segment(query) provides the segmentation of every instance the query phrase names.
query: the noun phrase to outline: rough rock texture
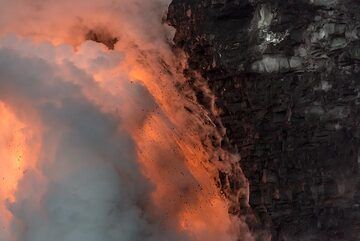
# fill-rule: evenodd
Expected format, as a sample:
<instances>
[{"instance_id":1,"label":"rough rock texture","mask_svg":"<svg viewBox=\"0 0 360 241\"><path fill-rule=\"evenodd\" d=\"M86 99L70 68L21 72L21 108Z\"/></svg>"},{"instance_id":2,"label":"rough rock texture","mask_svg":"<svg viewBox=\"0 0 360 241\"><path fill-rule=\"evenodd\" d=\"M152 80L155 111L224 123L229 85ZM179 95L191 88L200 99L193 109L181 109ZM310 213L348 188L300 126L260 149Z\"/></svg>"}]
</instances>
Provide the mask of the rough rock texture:
<instances>
[{"instance_id":1,"label":"rough rock texture","mask_svg":"<svg viewBox=\"0 0 360 241\"><path fill-rule=\"evenodd\" d=\"M174 40L177 46L183 48L189 56L190 69L199 71L207 81L217 97L217 104L223 111L221 117L232 145L238 149L242 159L240 164L250 183L250 204L256 219L248 219L249 226L258 240L289 241L360 241L360 235L360 71L360 1L356 0L173 0L169 10L168 20L177 30Z\"/></svg>"}]
</instances>

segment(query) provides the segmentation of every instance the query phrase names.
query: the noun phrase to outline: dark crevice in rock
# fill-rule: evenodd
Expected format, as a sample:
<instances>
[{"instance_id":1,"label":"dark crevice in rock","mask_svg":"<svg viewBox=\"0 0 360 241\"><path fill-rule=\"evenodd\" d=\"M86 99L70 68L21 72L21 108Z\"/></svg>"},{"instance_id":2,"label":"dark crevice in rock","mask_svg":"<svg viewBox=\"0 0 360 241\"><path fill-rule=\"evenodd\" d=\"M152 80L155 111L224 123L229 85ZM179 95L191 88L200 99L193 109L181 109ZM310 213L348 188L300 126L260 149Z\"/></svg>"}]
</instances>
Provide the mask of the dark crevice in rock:
<instances>
[{"instance_id":1,"label":"dark crevice in rock","mask_svg":"<svg viewBox=\"0 0 360 241\"><path fill-rule=\"evenodd\" d=\"M91 40L100 43L104 44L108 49L113 50L115 46L115 45L118 41L118 38L113 36L109 33L107 31L100 29L96 29L98 30L90 30L86 33L85 38L87 40Z\"/></svg>"}]
</instances>

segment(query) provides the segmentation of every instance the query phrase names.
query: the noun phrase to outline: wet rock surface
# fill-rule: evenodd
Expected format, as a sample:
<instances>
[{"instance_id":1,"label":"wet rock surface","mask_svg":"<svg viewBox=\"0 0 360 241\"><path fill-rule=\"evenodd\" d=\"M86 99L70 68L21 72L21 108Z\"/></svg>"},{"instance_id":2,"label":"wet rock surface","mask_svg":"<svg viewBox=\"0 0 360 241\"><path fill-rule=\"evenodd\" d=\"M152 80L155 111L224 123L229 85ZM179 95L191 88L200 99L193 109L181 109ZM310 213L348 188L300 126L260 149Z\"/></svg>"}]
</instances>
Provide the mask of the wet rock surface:
<instances>
[{"instance_id":1,"label":"wet rock surface","mask_svg":"<svg viewBox=\"0 0 360 241\"><path fill-rule=\"evenodd\" d=\"M283 0L262 1L256 0L173 0L169 10L168 20L176 29L175 43L189 55L189 69L199 71L207 81L217 97L217 104L223 111L221 118L232 146L237 149L242 158L239 163L250 183L250 201L251 211L235 202L234 213L240 212L247 217L247 221L257 240L290 241L304 240L315 241L360 241L360 235L360 83L360 2L356 0ZM226 178L233 181L237 178L230 174Z\"/></svg>"}]
</instances>

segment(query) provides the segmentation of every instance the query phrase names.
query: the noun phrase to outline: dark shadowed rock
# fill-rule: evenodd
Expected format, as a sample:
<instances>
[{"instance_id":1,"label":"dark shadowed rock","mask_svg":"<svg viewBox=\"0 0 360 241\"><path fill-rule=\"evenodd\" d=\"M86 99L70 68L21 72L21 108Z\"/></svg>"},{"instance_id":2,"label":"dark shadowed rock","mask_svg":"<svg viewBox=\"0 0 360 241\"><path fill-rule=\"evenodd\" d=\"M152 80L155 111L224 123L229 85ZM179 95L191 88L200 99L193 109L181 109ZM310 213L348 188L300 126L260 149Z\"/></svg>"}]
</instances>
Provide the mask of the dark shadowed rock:
<instances>
[{"instance_id":1,"label":"dark shadowed rock","mask_svg":"<svg viewBox=\"0 0 360 241\"><path fill-rule=\"evenodd\" d=\"M87 40L91 40L100 43L104 44L108 49L113 50L115 46L115 45L118 41L118 38L111 35L110 33L103 29L97 29L95 30L89 30L86 34L85 39Z\"/></svg>"},{"instance_id":2,"label":"dark shadowed rock","mask_svg":"<svg viewBox=\"0 0 360 241\"><path fill-rule=\"evenodd\" d=\"M250 183L250 202L255 218L248 218L248 224L259 240L265 240L270 236L272 241L360 241L360 150L360 2L356 0L276 0L269 1L251 0L173 0L169 10L168 21L176 28L175 43L188 53L190 70L199 71L208 82L218 99L217 104L223 111L221 118L227 130L227 134L232 145L238 149L242 159L240 164ZM237 179L230 176L229 180Z\"/></svg>"}]
</instances>

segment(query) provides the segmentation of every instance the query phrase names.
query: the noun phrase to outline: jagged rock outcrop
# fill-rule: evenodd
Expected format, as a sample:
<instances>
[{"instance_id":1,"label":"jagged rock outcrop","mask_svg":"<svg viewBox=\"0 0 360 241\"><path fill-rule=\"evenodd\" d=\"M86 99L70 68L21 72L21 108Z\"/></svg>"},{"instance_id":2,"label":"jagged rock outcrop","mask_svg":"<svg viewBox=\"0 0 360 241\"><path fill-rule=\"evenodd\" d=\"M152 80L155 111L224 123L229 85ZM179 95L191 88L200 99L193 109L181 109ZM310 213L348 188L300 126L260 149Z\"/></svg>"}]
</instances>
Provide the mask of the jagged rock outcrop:
<instances>
[{"instance_id":1,"label":"jagged rock outcrop","mask_svg":"<svg viewBox=\"0 0 360 241\"><path fill-rule=\"evenodd\" d=\"M360 241L360 235L360 83L360 1L354 0L173 0L169 9L168 20L176 29L175 43L188 54L190 69L199 71L207 81L217 97L217 104L223 111L221 117L231 144L238 149L242 159L240 164L250 183L250 205L257 219L248 219L249 226L258 240L265 240L270 237L274 241Z\"/></svg>"}]
</instances>

